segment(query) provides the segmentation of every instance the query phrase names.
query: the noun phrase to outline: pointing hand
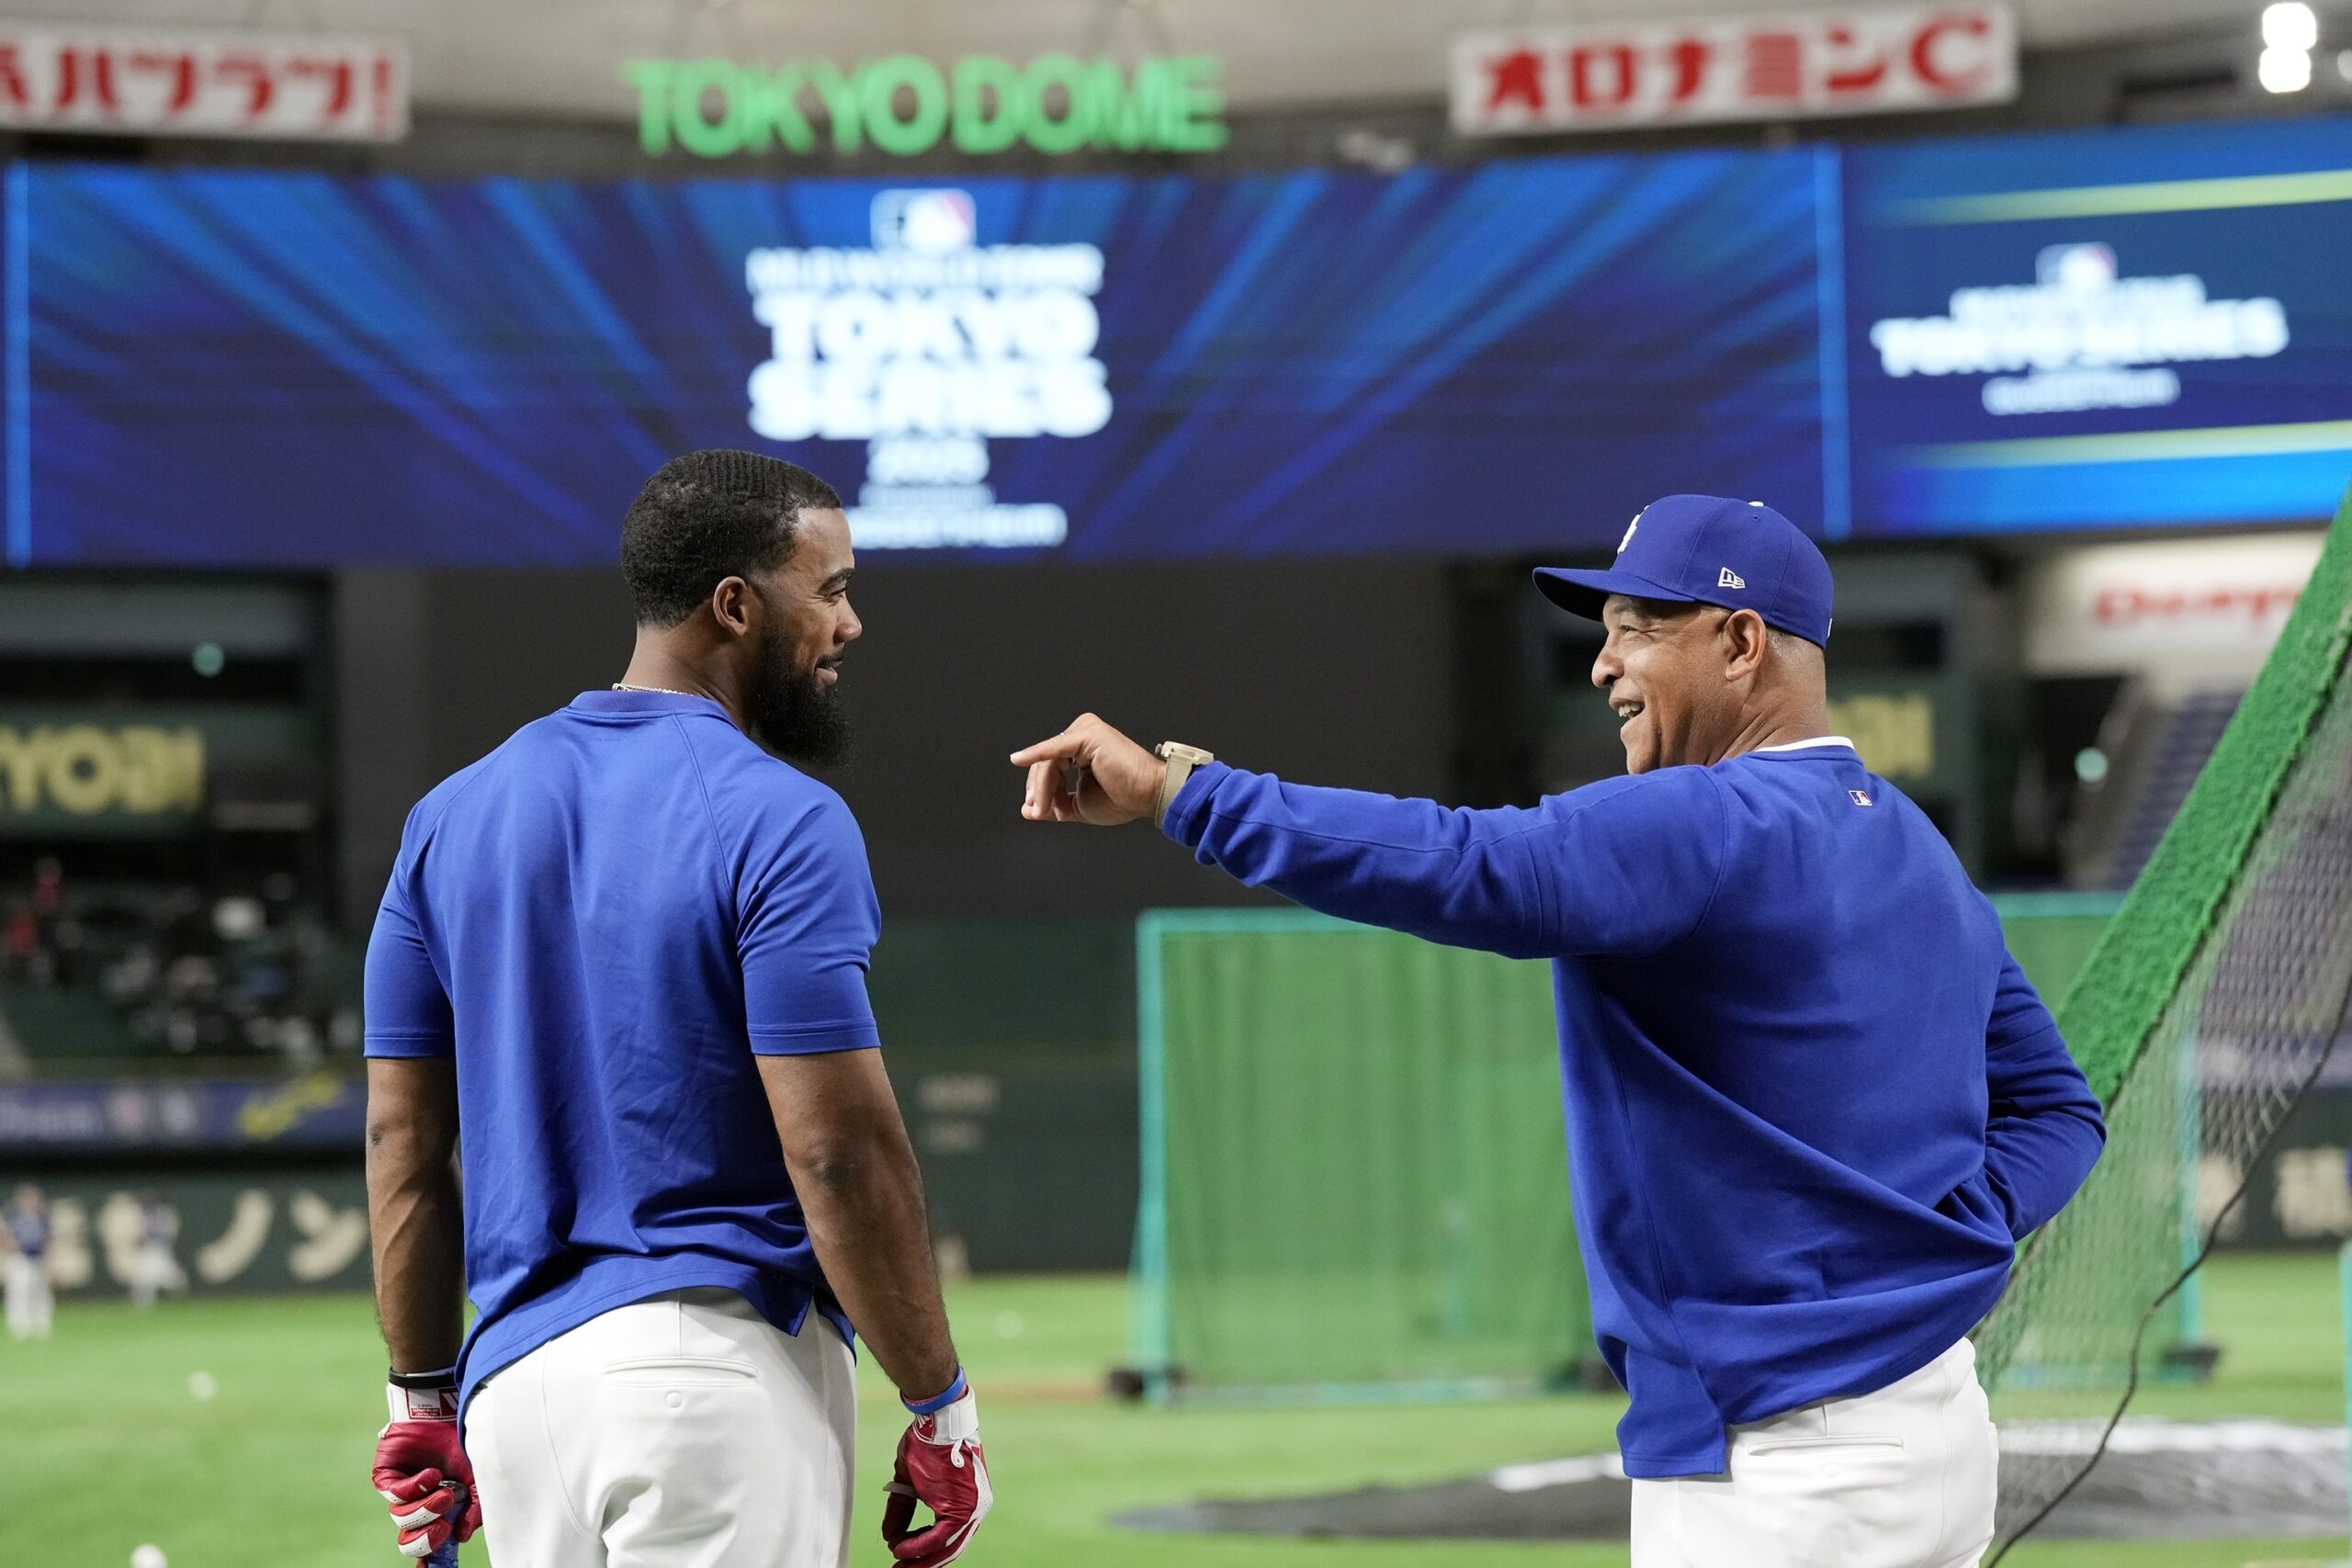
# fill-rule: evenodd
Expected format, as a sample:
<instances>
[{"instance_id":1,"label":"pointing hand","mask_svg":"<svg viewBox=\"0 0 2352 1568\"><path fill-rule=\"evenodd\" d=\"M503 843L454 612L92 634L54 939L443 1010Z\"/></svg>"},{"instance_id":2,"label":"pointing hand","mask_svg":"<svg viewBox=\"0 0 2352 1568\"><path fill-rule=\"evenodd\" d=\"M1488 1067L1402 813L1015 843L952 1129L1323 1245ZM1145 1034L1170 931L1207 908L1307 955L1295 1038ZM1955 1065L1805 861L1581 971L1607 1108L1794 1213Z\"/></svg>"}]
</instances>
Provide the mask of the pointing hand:
<instances>
[{"instance_id":1,"label":"pointing hand","mask_svg":"<svg viewBox=\"0 0 2352 1568\"><path fill-rule=\"evenodd\" d=\"M1057 736L1012 754L1011 762L1028 771L1022 815L1028 819L1113 826L1151 817L1167 768L1162 761L1093 714L1084 714Z\"/></svg>"}]
</instances>

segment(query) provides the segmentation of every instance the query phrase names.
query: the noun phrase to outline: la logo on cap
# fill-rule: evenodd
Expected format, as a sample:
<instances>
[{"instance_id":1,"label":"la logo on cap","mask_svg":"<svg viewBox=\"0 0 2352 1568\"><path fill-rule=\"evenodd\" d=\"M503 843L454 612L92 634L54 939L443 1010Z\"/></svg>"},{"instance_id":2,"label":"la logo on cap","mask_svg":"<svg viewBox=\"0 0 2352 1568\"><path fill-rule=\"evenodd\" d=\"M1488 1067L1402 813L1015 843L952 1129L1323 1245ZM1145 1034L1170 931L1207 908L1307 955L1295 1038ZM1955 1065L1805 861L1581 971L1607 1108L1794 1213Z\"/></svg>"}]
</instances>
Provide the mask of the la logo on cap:
<instances>
[{"instance_id":1,"label":"la logo on cap","mask_svg":"<svg viewBox=\"0 0 2352 1568\"><path fill-rule=\"evenodd\" d=\"M1642 513L1637 513L1625 532L1617 549L1617 554L1622 555L1629 545L1638 527Z\"/></svg>"},{"instance_id":2,"label":"la logo on cap","mask_svg":"<svg viewBox=\"0 0 2352 1568\"><path fill-rule=\"evenodd\" d=\"M1720 571L1716 587L1721 588L1746 589L1747 585L1745 580L1725 566Z\"/></svg>"}]
</instances>

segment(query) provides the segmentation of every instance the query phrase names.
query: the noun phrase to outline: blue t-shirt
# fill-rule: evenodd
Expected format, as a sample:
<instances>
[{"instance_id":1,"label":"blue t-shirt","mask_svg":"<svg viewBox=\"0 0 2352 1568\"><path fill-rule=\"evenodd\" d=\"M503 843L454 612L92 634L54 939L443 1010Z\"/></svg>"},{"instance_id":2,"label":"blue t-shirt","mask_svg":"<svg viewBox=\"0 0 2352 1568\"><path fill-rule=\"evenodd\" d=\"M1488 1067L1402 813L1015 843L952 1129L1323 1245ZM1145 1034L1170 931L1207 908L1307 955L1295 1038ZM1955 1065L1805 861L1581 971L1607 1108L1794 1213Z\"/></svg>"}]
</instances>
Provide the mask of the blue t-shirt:
<instances>
[{"instance_id":1,"label":"blue t-shirt","mask_svg":"<svg viewBox=\"0 0 2352 1568\"><path fill-rule=\"evenodd\" d=\"M1726 1428L1822 1399L1876 1390L1924 1366L1966 1334L2002 1294L2018 1241L2059 1211L2088 1173L2105 1138L2100 1111L2042 1004L2007 951L1996 916L1928 818L1839 740L1608 780L1521 809L1473 811L1349 791L1304 788L1212 763L1193 773L1169 813L1165 829L1204 862L1317 909L1446 942L1554 962L1575 1212L1600 1349L1633 1401L1618 1430L1627 1473L1643 1478L1721 1472Z\"/></svg>"},{"instance_id":2,"label":"blue t-shirt","mask_svg":"<svg viewBox=\"0 0 2352 1568\"><path fill-rule=\"evenodd\" d=\"M797 1333L812 1303L847 1334L813 1253L753 1055L874 1048L879 1042L864 982L879 918L860 831L837 794L759 749L712 700L664 694L589 692L435 787L411 813L367 955L365 1043L369 1056L457 1058L468 1291L479 1315L460 1359L462 1393L541 1344L615 1307L681 1288L712 1286L738 1291L772 1324Z\"/></svg>"},{"instance_id":3,"label":"blue t-shirt","mask_svg":"<svg viewBox=\"0 0 2352 1568\"><path fill-rule=\"evenodd\" d=\"M28 1259L40 1259L45 1257L49 1245L50 1226L44 1214L30 1210L12 1207L7 1210L7 1224L14 1249Z\"/></svg>"}]
</instances>

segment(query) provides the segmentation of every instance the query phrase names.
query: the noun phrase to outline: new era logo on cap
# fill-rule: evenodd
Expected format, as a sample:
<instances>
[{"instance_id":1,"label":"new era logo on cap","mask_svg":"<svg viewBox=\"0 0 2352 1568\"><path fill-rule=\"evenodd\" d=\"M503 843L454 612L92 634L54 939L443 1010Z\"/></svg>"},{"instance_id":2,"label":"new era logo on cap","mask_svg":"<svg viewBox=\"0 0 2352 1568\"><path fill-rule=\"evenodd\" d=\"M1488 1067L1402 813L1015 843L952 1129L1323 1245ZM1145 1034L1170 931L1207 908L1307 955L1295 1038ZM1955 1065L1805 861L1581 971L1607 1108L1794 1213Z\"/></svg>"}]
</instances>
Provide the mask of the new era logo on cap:
<instances>
[{"instance_id":1,"label":"new era logo on cap","mask_svg":"<svg viewBox=\"0 0 2352 1568\"><path fill-rule=\"evenodd\" d=\"M1681 493L1662 498L1643 510L1624 532L1614 564L1607 570L1542 568L1534 573L1538 587L1555 603L1577 615L1598 620L1610 595L1672 603L1706 603L1757 614L1767 623L1821 647L1828 638L1834 583L1819 547L1784 516L1759 502ZM1737 570L1723 563L1734 558L1741 563Z\"/></svg>"}]
</instances>

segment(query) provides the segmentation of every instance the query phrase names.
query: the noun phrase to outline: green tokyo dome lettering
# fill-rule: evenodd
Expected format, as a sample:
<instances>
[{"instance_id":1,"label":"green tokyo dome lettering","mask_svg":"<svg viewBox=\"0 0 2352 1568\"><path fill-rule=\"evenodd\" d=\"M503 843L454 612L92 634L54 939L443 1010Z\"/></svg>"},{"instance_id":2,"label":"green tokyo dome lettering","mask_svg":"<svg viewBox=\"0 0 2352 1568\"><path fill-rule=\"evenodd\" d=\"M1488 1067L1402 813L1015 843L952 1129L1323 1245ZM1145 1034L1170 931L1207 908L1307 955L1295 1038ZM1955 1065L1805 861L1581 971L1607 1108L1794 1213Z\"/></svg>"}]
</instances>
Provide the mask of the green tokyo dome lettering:
<instances>
[{"instance_id":1,"label":"green tokyo dome lettering","mask_svg":"<svg viewBox=\"0 0 2352 1568\"><path fill-rule=\"evenodd\" d=\"M1023 146L1038 153L1061 154L1080 151L1193 153L1216 151L1227 143L1218 61L1205 56L1152 57L1126 71L1112 60L1043 54L1023 67L998 56L967 56L947 71L918 55L899 54L867 61L846 72L831 60L795 60L772 68L721 60L637 60L623 66L622 79L638 92L640 142L650 155L679 151L705 158L763 152L813 153L823 136L838 152L853 153L868 144L882 153L910 157L945 141L965 154L989 154Z\"/></svg>"}]
</instances>

